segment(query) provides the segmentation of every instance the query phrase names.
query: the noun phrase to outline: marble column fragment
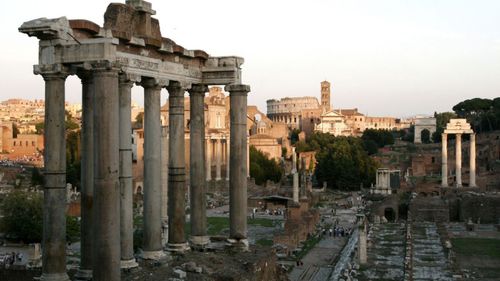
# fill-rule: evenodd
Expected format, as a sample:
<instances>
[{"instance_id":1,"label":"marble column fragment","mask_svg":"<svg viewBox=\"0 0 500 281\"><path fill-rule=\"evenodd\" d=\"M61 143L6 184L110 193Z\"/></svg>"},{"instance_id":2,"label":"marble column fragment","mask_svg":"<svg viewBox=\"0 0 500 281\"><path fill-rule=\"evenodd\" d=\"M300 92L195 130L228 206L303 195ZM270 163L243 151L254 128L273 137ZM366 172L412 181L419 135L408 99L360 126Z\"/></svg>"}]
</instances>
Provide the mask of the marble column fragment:
<instances>
[{"instance_id":1,"label":"marble column fragment","mask_svg":"<svg viewBox=\"0 0 500 281\"><path fill-rule=\"evenodd\" d=\"M204 102L205 92L209 91L207 86L201 85L195 85L189 90L190 96L190 205L191 215L190 219L191 225L191 234L190 241L192 246L196 248L204 247L209 241L207 234L206 207L205 172L205 151Z\"/></svg>"},{"instance_id":2,"label":"marble column fragment","mask_svg":"<svg viewBox=\"0 0 500 281\"><path fill-rule=\"evenodd\" d=\"M442 177L442 181L441 186L444 187L448 187L448 164L447 145L447 135L446 133L442 133L442 160L441 158L442 164L442 169L441 173Z\"/></svg>"},{"instance_id":3,"label":"marble column fragment","mask_svg":"<svg viewBox=\"0 0 500 281\"><path fill-rule=\"evenodd\" d=\"M247 107L247 94L250 90L249 85L233 84L226 86L225 90L230 93L230 131L231 147L230 164L231 168L230 173L230 233L228 241L234 247L244 250L248 250L247 229L247 149L247 133L246 129L247 123L246 117Z\"/></svg>"},{"instance_id":4,"label":"marble column fragment","mask_svg":"<svg viewBox=\"0 0 500 281\"><path fill-rule=\"evenodd\" d=\"M81 258L80 267L74 277L78 280L91 280L92 276L92 258L93 230L92 210L94 193L94 163L93 116L94 107L93 103L94 97L94 89L91 71L79 74L82 84L82 118L81 141L81 242Z\"/></svg>"},{"instance_id":5,"label":"marble column fragment","mask_svg":"<svg viewBox=\"0 0 500 281\"><path fill-rule=\"evenodd\" d=\"M44 138L45 142L44 159L44 175L43 226L42 245L43 249L42 254L42 273L41 280L60 281L70 281L66 271L66 158L65 125L65 80L67 75L63 73L53 73L51 74L42 74L45 81L45 123Z\"/></svg>"},{"instance_id":6,"label":"marble column fragment","mask_svg":"<svg viewBox=\"0 0 500 281\"><path fill-rule=\"evenodd\" d=\"M476 136L474 133L470 134L470 171L469 186L472 187L476 187L476 140Z\"/></svg>"},{"instance_id":7,"label":"marble column fragment","mask_svg":"<svg viewBox=\"0 0 500 281\"><path fill-rule=\"evenodd\" d=\"M160 106L160 96L162 85L155 79L151 78L147 78L142 80L141 84L144 88L144 190L144 220L143 243L143 259L158 260L164 256L161 240L162 225L161 224L161 160L161 129Z\"/></svg>"},{"instance_id":8,"label":"marble column fragment","mask_svg":"<svg viewBox=\"0 0 500 281\"><path fill-rule=\"evenodd\" d=\"M134 258L133 241L133 193L132 170L132 148L131 137L132 133L131 122L131 89L134 83L123 74L119 80L119 135L120 133L119 146L120 173L119 177L120 185L120 219L121 253L121 268L133 268L139 266Z\"/></svg>"},{"instance_id":9,"label":"marble column fragment","mask_svg":"<svg viewBox=\"0 0 500 281\"><path fill-rule=\"evenodd\" d=\"M462 171L462 150L461 146L462 140L462 134L456 134L456 161L456 187L462 187L462 179L461 175Z\"/></svg>"},{"instance_id":10,"label":"marble column fragment","mask_svg":"<svg viewBox=\"0 0 500 281\"><path fill-rule=\"evenodd\" d=\"M95 92L94 109L94 181L95 185L94 190L95 205L93 211L94 230L93 267L93 280L100 281L120 281L120 196L119 173L119 125L119 103L118 74L117 70L100 69L94 71L94 88Z\"/></svg>"},{"instance_id":11,"label":"marble column fragment","mask_svg":"<svg viewBox=\"0 0 500 281\"><path fill-rule=\"evenodd\" d=\"M179 252L183 252L187 250L188 246L186 242L184 227L185 221L185 195L186 191L185 178L185 151L184 134L185 130L184 125L184 94L185 90L179 82L171 82L167 88L169 95L169 172L168 184L169 186L168 193L168 205L169 227L168 242L167 247L169 251Z\"/></svg>"}]
</instances>

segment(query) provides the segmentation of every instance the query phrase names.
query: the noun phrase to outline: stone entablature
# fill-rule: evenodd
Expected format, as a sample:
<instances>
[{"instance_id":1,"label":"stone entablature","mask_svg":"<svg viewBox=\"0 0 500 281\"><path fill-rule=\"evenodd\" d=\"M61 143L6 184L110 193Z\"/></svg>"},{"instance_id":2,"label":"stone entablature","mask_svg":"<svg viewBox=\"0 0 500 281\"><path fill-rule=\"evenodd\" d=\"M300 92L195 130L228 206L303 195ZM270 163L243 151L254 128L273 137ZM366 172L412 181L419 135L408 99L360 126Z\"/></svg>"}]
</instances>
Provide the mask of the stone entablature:
<instances>
[{"instance_id":1,"label":"stone entablature","mask_svg":"<svg viewBox=\"0 0 500 281\"><path fill-rule=\"evenodd\" d=\"M128 4L114 3L109 5L105 14L104 28L86 20L69 20L64 17L53 19L42 18L26 22L20 27L18 31L40 38L39 63L34 68L35 73L55 72L65 70L75 73L78 69L107 68L117 68L140 81L141 75L153 78L160 84L168 84L168 81L177 81L186 86L193 84L218 85L225 85L233 83L239 83L241 79L240 67L244 61L241 57L211 57L202 50L187 50L170 39L161 36L158 20L153 18L140 7L149 5L144 1L127 1Z\"/></svg>"}]
</instances>

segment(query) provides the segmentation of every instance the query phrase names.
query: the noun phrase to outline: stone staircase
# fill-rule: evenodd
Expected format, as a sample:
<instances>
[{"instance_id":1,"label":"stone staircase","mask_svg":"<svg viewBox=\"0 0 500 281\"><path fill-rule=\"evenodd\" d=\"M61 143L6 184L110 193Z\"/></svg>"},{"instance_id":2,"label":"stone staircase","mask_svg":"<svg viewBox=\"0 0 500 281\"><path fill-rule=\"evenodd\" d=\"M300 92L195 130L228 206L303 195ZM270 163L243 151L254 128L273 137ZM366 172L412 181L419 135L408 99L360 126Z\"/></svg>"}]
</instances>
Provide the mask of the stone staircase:
<instances>
[{"instance_id":1,"label":"stone staircase","mask_svg":"<svg viewBox=\"0 0 500 281\"><path fill-rule=\"evenodd\" d=\"M432 222L418 222L412 224L412 246L413 251L412 262L412 281L453 281L452 273L449 267L448 261L438 232L438 228L436 224Z\"/></svg>"},{"instance_id":2,"label":"stone staircase","mask_svg":"<svg viewBox=\"0 0 500 281\"><path fill-rule=\"evenodd\" d=\"M405 236L406 232L404 223L387 223L385 224L375 224L372 226L368 235L368 264L361 266L359 280L369 280L373 281L392 280L404 280L405 241Z\"/></svg>"}]
</instances>

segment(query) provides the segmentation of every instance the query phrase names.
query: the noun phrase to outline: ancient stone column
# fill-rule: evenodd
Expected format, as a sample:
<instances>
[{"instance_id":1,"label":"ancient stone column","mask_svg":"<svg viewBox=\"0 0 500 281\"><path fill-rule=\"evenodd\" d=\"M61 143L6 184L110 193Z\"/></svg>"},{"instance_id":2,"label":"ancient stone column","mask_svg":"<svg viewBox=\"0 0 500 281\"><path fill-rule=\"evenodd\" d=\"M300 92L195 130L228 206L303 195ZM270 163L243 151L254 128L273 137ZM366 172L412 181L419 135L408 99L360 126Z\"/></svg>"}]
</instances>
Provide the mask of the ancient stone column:
<instances>
[{"instance_id":1,"label":"ancient stone column","mask_svg":"<svg viewBox=\"0 0 500 281\"><path fill-rule=\"evenodd\" d=\"M160 95L162 86L156 79L150 78L142 80L141 84L144 88L144 186L144 219L143 242L143 259L157 260L163 257L164 253L162 249L161 238L162 227L161 222L161 200L162 196L161 183L161 128L160 105Z\"/></svg>"},{"instance_id":2,"label":"ancient stone column","mask_svg":"<svg viewBox=\"0 0 500 281\"><path fill-rule=\"evenodd\" d=\"M461 141L462 134L456 134L456 187L462 187L462 181L461 177L462 169L462 151L461 147L462 139Z\"/></svg>"},{"instance_id":3,"label":"ancient stone column","mask_svg":"<svg viewBox=\"0 0 500 281\"><path fill-rule=\"evenodd\" d=\"M210 181L211 179L211 140L209 135L206 141L206 181Z\"/></svg>"},{"instance_id":4,"label":"ancient stone column","mask_svg":"<svg viewBox=\"0 0 500 281\"><path fill-rule=\"evenodd\" d=\"M42 280L59 281L70 281L66 271L66 158L65 127L65 81L67 74L61 73L52 73L50 74L42 74L45 81L45 123L44 138L45 142L44 163L44 175L45 179L44 190L43 210L42 265Z\"/></svg>"},{"instance_id":5,"label":"ancient stone column","mask_svg":"<svg viewBox=\"0 0 500 281\"><path fill-rule=\"evenodd\" d=\"M94 224L93 273L93 280L101 281L120 281L120 196L119 173L119 104L118 71L103 69L94 70L94 88L95 92L94 109L94 191L94 199L93 220Z\"/></svg>"},{"instance_id":6,"label":"ancient stone column","mask_svg":"<svg viewBox=\"0 0 500 281\"><path fill-rule=\"evenodd\" d=\"M470 134L470 180L469 187L476 187L476 136L474 133Z\"/></svg>"},{"instance_id":7,"label":"ancient stone column","mask_svg":"<svg viewBox=\"0 0 500 281\"><path fill-rule=\"evenodd\" d=\"M448 187L448 174L447 157L448 159L447 150L447 135L446 133L442 133L442 177L442 181L441 186L444 187Z\"/></svg>"},{"instance_id":8,"label":"ancient stone column","mask_svg":"<svg viewBox=\"0 0 500 281\"><path fill-rule=\"evenodd\" d=\"M186 191L185 180L185 154L184 131L184 94L185 90L179 82L171 82L167 88L169 95L169 180L168 199L169 231L167 247L169 251L173 251L182 252L188 249L185 237L184 225L185 223L185 195Z\"/></svg>"},{"instance_id":9,"label":"ancient stone column","mask_svg":"<svg viewBox=\"0 0 500 281\"><path fill-rule=\"evenodd\" d=\"M231 141L230 146L231 153L230 160L230 166L232 166L230 173L230 233L228 242L236 247L244 250L248 249L247 232L247 159L247 133L246 129L247 123L246 117L247 107L247 94L250 90L249 85L233 84L225 87L226 91L230 92L230 137Z\"/></svg>"},{"instance_id":10,"label":"ancient stone column","mask_svg":"<svg viewBox=\"0 0 500 281\"><path fill-rule=\"evenodd\" d=\"M166 125L161 128L161 176L162 194L161 209L162 239L162 248L166 247L168 240L168 153L169 155L168 146L168 128Z\"/></svg>"},{"instance_id":11,"label":"ancient stone column","mask_svg":"<svg viewBox=\"0 0 500 281\"><path fill-rule=\"evenodd\" d=\"M297 172L297 158L296 154L295 147L292 147L292 170L291 170L293 178L293 198L294 202L298 203L299 201L299 176Z\"/></svg>"},{"instance_id":12,"label":"ancient stone column","mask_svg":"<svg viewBox=\"0 0 500 281\"><path fill-rule=\"evenodd\" d=\"M222 151L222 143L220 138L215 140L215 149L216 167L216 181L220 181L221 179L221 170L222 154L221 149Z\"/></svg>"},{"instance_id":13,"label":"ancient stone column","mask_svg":"<svg viewBox=\"0 0 500 281\"><path fill-rule=\"evenodd\" d=\"M204 142L205 138L204 101L205 92L209 91L207 86L201 85L195 85L189 90L190 96L190 205L191 215L190 219L191 225L191 234L190 241L193 248L203 248L209 241L207 234L206 209L205 170L205 147Z\"/></svg>"},{"instance_id":14,"label":"ancient stone column","mask_svg":"<svg viewBox=\"0 0 500 281\"><path fill-rule=\"evenodd\" d=\"M93 136L94 86L91 72L88 72L79 74L82 84L82 118L81 141L81 238L80 267L74 278L78 280L91 280L92 276L92 254L93 232L92 210L94 193L94 143Z\"/></svg>"},{"instance_id":15,"label":"ancient stone column","mask_svg":"<svg viewBox=\"0 0 500 281\"><path fill-rule=\"evenodd\" d=\"M126 75L122 75L119 80L119 132L120 136L119 143L119 150L120 172L119 176L120 186L120 219L121 253L121 268L133 268L139 266L134 258L133 241L133 193L132 170L132 150L131 137L132 133L131 122L131 91L134 81L129 80Z\"/></svg>"},{"instance_id":16,"label":"ancient stone column","mask_svg":"<svg viewBox=\"0 0 500 281\"><path fill-rule=\"evenodd\" d=\"M228 137L226 140L226 181L229 181L230 177L230 140Z\"/></svg>"},{"instance_id":17,"label":"ancient stone column","mask_svg":"<svg viewBox=\"0 0 500 281\"><path fill-rule=\"evenodd\" d=\"M249 178L250 178L250 148L249 150L250 143L250 139L247 133L246 138L246 154L247 152L246 159L246 177ZM246 115L246 111L245 109L245 113Z\"/></svg>"}]
</instances>

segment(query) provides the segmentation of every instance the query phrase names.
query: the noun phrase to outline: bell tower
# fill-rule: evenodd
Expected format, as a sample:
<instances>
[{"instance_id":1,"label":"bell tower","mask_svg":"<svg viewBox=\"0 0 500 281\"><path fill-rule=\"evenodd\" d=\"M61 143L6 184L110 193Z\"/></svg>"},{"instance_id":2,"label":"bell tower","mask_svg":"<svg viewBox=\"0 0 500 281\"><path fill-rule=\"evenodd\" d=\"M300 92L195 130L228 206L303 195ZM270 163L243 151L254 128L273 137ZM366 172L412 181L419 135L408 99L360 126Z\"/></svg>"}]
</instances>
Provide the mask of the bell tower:
<instances>
[{"instance_id":1,"label":"bell tower","mask_svg":"<svg viewBox=\"0 0 500 281\"><path fill-rule=\"evenodd\" d=\"M331 84L327 81L326 80L322 82L321 83L321 107L323 110L323 112L327 112L331 110L332 109L330 101L330 88Z\"/></svg>"}]
</instances>

